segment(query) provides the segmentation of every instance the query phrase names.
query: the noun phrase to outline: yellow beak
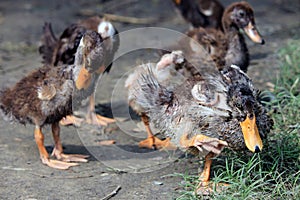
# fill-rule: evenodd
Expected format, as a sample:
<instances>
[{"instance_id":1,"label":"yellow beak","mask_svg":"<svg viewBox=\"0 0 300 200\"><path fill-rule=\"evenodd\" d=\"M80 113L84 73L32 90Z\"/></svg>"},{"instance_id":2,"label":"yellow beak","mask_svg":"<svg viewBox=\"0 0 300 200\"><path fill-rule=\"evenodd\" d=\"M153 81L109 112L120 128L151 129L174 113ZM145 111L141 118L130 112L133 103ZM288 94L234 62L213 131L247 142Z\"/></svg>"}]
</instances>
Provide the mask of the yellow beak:
<instances>
[{"instance_id":1,"label":"yellow beak","mask_svg":"<svg viewBox=\"0 0 300 200\"><path fill-rule=\"evenodd\" d=\"M261 151L263 147L262 141L260 137L256 123L256 120L255 115L251 120L248 115L245 120L242 122L240 122L240 126L241 126L244 138L244 139L246 145L249 150L256 153Z\"/></svg>"},{"instance_id":2,"label":"yellow beak","mask_svg":"<svg viewBox=\"0 0 300 200\"><path fill-rule=\"evenodd\" d=\"M244 28L245 33L246 33L251 40L256 43L263 44L265 43L264 38L263 40L259 33L255 26L256 25L253 25L250 21L249 24L245 27Z\"/></svg>"}]
</instances>

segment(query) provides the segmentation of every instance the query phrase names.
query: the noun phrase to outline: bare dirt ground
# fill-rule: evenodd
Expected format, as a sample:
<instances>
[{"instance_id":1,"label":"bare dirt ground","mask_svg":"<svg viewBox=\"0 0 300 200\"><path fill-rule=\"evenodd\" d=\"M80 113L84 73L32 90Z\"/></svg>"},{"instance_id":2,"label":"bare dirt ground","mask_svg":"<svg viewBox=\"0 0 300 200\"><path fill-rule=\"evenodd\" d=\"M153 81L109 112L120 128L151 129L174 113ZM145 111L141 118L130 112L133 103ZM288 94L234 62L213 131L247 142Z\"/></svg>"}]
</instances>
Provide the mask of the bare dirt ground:
<instances>
[{"instance_id":1,"label":"bare dirt ground","mask_svg":"<svg viewBox=\"0 0 300 200\"><path fill-rule=\"evenodd\" d=\"M113 112L119 123L110 125L106 128L84 127L80 128L70 127L63 127L61 131L63 145L66 153L81 153L91 155L90 162L82 164L69 170L63 171L51 169L41 164L33 135L33 126L29 125L25 127L17 124L10 124L0 119L1 134L0 139L0 199L101 199L120 186L121 188L112 199L173 199L179 196L180 184L183 180L177 176L170 176L175 173L181 173L196 174L200 165L197 158L184 157L182 152L161 152L139 149L137 144L140 139L145 137L145 133L137 126L127 119L126 94L121 82L117 81L131 69L133 65L153 59L151 52L143 50L125 55L116 60L110 73L101 79L97 92L97 103L108 105L113 98ZM142 18L155 18L155 22L148 24L138 24L114 22L119 32L147 26L163 27L183 32L188 29L188 25L174 9L171 1L145 0L140 1L134 0L119 1L115 0L99 1L94 0L84 1L61 1L16 0L12 1L0 1L0 81L1 87L10 86L30 71L42 65L37 49L44 21L52 22L55 33L60 34L64 28L79 19L84 18L93 13L105 13ZM251 56L251 64L249 68L249 74L258 88L263 89L271 89L270 81L274 79L280 66L277 54L278 50L294 37L299 37L300 23L300 1L266 0L264 1L249 1L255 10L256 23L266 42L265 46L254 45L247 39L248 46ZM116 146L100 146L98 141L109 138L117 140ZM50 153L52 147L52 137L49 128L45 132L46 144ZM117 93L117 97L124 96L120 100L111 95L113 90ZM225 6L233 1L221 1Z\"/></svg>"}]
</instances>

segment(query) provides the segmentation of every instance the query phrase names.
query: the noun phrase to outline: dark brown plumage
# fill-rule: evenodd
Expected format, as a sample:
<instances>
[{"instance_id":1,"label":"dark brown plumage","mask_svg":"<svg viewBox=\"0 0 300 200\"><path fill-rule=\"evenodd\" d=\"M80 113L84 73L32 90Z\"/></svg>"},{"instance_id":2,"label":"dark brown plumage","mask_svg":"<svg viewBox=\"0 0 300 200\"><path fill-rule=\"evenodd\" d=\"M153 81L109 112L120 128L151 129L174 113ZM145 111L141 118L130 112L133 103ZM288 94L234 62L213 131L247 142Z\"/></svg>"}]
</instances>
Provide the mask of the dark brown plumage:
<instances>
[{"instance_id":1,"label":"dark brown plumage","mask_svg":"<svg viewBox=\"0 0 300 200\"><path fill-rule=\"evenodd\" d=\"M61 169L66 169L79 164L75 163L70 162L87 162L87 156L81 155L65 155L63 151L59 136L59 121L68 115L73 113L72 106L73 102L73 98L81 98L88 95L83 93L78 87L81 87L83 82L80 79L80 71L85 67L92 75L104 61L105 53L102 42L102 38L97 32L91 31L86 31L81 40L75 56L75 64L71 65L61 65L54 67L46 65L34 71L22 79L13 87L1 91L0 98L0 110L6 119L13 120L25 124L30 123L35 125L35 138L40 154L41 161L50 167ZM51 160L44 146L44 137L41 129L47 124L52 125L52 130L55 146L52 153L58 160Z\"/></svg>"},{"instance_id":2,"label":"dark brown plumage","mask_svg":"<svg viewBox=\"0 0 300 200\"><path fill-rule=\"evenodd\" d=\"M74 59L75 53L79 44L79 42L86 30L90 30L97 31L106 42L106 47L108 51L109 49L111 54L108 54L106 59L107 67L111 64L113 57L114 53L118 50L119 44L119 38L117 29L109 22L103 18L96 16L94 16L78 22L79 23L72 24L64 30L58 39L56 37L52 30L51 23L46 22L43 28L43 34L41 40L41 44L39 48L39 51L43 58L43 63L51 64L55 66L59 64L74 64ZM109 69L106 70L109 71Z\"/></svg>"},{"instance_id":3,"label":"dark brown plumage","mask_svg":"<svg viewBox=\"0 0 300 200\"><path fill-rule=\"evenodd\" d=\"M221 20L224 9L220 2L217 0L172 0L176 7L187 22L191 23L194 28L203 27L210 27L218 29L222 29L222 27Z\"/></svg>"},{"instance_id":4,"label":"dark brown plumage","mask_svg":"<svg viewBox=\"0 0 300 200\"><path fill-rule=\"evenodd\" d=\"M81 72L82 78L79 80L86 81L84 77L89 77L88 80L92 80L90 83L86 82L84 87L79 89L90 91L90 104L87 111L86 120L89 123L93 123L99 125L106 125L115 121L115 120L100 116L94 113L95 105L94 95L95 85L97 82L100 75L110 71L115 52L119 49L119 37L118 32L114 26L108 21L103 18L96 16L82 20L66 28L58 39L56 37L53 33L50 23L45 23L43 30L43 34L39 51L43 58L44 63L50 64L55 66L62 64L70 64L74 63L74 56L80 40L83 34L88 30L97 31L103 39L103 47L106 53L103 64L98 66L98 68L91 79L90 74L85 68ZM71 124L80 125L82 120L73 116L69 116L61 123L67 125Z\"/></svg>"},{"instance_id":5,"label":"dark brown plumage","mask_svg":"<svg viewBox=\"0 0 300 200\"><path fill-rule=\"evenodd\" d=\"M245 2L237 2L228 6L225 10L222 19L222 24L224 32L219 30L208 28L205 29L201 28L195 29L188 32L187 35L191 37L200 43L204 48L212 57L220 68L225 65L229 65L233 64L239 66L246 73L248 68L249 62L249 54L247 46L244 38L239 29L243 29L249 38L255 43L264 44L264 41L259 34L256 28L255 24L254 13L252 8L249 3Z\"/></svg>"}]
</instances>

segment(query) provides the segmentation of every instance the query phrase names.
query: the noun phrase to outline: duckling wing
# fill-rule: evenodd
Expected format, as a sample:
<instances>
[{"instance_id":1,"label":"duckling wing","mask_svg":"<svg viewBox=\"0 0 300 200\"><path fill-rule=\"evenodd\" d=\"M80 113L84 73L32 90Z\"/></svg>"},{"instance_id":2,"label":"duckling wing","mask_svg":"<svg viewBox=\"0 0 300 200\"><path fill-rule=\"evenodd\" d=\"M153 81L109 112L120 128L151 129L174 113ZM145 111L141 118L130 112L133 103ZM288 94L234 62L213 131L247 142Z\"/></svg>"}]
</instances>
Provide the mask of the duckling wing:
<instances>
[{"instance_id":1,"label":"duckling wing","mask_svg":"<svg viewBox=\"0 0 300 200\"><path fill-rule=\"evenodd\" d=\"M65 29L61 36L60 36L56 51L54 52L55 54L54 62L53 63L55 66L61 64L73 64L75 59L75 54L79 45L81 39L86 30L87 29L77 24L72 24L72 25Z\"/></svg>"},{"instance_id":2,"label":"duckling wing","mask_svg":"<svg viewBox=\"0 0 300 200\"><path fill-rule=\"evenodd\" d=\"M54 85L55 84L51 84L49 85L44 85L40 87L39 87L37 92L38 94L38 98L42 100L48 100L48 101L52 99L56 94L56 89Z\"/></svg>"}]
</instances>

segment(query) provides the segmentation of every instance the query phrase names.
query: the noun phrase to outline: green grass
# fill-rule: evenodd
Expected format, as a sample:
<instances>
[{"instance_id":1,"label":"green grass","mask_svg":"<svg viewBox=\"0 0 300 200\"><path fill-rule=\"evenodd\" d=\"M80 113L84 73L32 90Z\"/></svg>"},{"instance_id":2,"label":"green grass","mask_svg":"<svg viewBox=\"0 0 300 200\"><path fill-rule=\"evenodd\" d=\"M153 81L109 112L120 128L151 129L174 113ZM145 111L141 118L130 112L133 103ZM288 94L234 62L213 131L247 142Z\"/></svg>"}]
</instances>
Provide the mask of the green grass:
<instances>
[{"instance_id":1,"label":"green grass","mask_svg":"<svg viewBox=\"0 0 300 200\"><path fill-rule=\"evenodd\" d=\"M279 53L282 63L280 74L274 81L275 87L273 92L276 98L270 103L271 109L271 115L274 121L274 127L268 138L268 142L265 146L264 150L259 154L255 154L248 156L241 153L235 153L231 151L226 151L226 156L216 158L213 163L212 169L211 180L216 183L223 182L231 184L223 191L214 192L208 197L196 197L194 192L198 177L196 173L193 176L185 174L179 174L184 180L181 186L182 190L178 199L243 199L300 199L300 141L299 143L300 130L300 40L295 40L290 42L287 46L279 51Z\"/></svg>"}]
</instances>

